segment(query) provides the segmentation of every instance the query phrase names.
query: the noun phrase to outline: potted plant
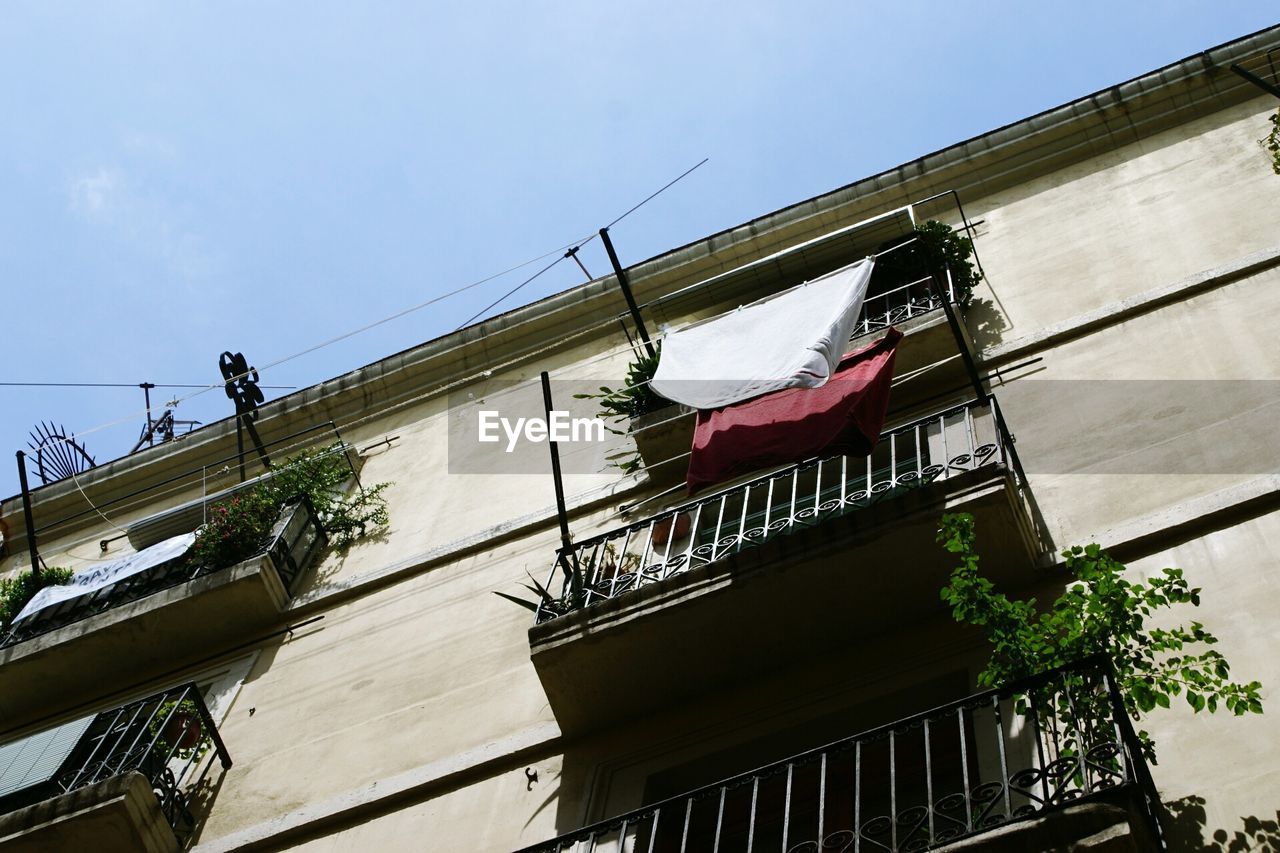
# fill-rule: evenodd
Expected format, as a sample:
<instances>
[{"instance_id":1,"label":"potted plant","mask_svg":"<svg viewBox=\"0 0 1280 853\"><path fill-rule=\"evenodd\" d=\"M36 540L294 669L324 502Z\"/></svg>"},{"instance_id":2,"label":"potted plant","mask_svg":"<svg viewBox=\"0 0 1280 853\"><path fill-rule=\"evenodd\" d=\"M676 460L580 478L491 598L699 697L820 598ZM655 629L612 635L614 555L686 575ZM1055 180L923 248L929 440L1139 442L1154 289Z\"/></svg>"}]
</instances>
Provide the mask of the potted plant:
<instances>
[{"instance_id":1,"label":"potted plant","mask_svg":"<svg viewBox=\"0 0 1280 853\"><path fill-rule=\"evenodd\" d=\"M598 393L573 395L579 399L599 400L599 417L613 424L609 429L617 435L630 435L638 451L613 464L628 473L644 468L652 479L679 479L685 468L680 457L687 452L692 443L693 419L685 416L693 410L670 401L654 392L648 384L655 373L660 359L661 347L660 343L652 356L643 351L629 364L623 387L616 389L601 385Z\"/></svg>"},{"instance_id":2,"label":"potted plant","mask_svg":"<svg viewBox=\"0 0 1280 853\"><path fill-rule=\"evenodd\" d=\"M671 542L683 540L688 534L692 522L688 513L681 512L673 516L668 514L656 522L653 527L652 541L655 546L664 546Z\"/></svg>"},{"instance_id":3,"label":"potted plant","mask_svg":"<svg viewBox=\"0 0 1280 853\"><path fill-rule=\"evenodd\" d=\"M173 758L186 759L197 758L209 748L209 741L204 737L203 720L196 702L190 698L178 699L174 698L161 703L151 720L150 731L155 739L155 748L158 753Z\"/></svg>"},{"instance_id":4,"label":"potted plant","mask_svg":"<svg viewBox=\"0 0 1280 853\"><path fill-rule=\"evenodd\" d=\"M921 278L933 270L950 269L956 302L962 307L967 307L971 301L973 287L983 278L971 260L973 253L973 242L944 223L933 219L916 225L914 233L890 240L879 248L882 255L876 262L869 291L874 294L887 292ZM885 252L900 245L900 250Z\"/></svg>"}]
</instances>

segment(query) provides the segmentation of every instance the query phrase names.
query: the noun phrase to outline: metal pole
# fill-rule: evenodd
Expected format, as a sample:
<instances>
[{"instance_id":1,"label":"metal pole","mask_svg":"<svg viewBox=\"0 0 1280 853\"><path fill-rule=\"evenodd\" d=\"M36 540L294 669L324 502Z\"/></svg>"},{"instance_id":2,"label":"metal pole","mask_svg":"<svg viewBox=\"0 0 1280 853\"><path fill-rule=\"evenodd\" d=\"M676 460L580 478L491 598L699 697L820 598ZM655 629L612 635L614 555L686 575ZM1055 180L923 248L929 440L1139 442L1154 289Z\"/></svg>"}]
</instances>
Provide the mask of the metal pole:
<instances>
[{"instance_id":1,"label":"metal pole","mask_svg":"<svg viewBox=\"0 0 1280 853\"><path fill-rule=\"evenodd\" d=\"M138 386L144 390L144 394L147 422L147 428L146 435L149 446L154 446L153 433L153 428L149 390L155 387L153 383L145 382Z\"/></svg>"},{"instance_id":2,"label":"metal pole","mask_svg":"<svg viewBox=\"0 0 1280 853\"><path fill-rule=\"evenodd\" d=\"M616 276L641 339L649 356L655 356L656 352L640 313L629 284L629 280L620 263L606 228L601 228L599 233Z\"/></svg>"},{"instance_id":3,"label":"metal pole","mask_svg":"<svg viewBox=\"0 0 1280 853\"><path fill-rule=\"evenodd\" d=\"M562 546L560 550L559 561L568 581L572 600L576 606L580 606L582 598L581 574L578 570L578 563L568 526L566 504L557 441L551 440L549 432L548 437L557 507L557 515ZM552 399L548 372L542 370L541 377L546 422L550 430L552 406Z\"/></svg>"},{"instance_id":4,"label":"metal pole","mask_svg":"<svg viewBox=\"0 0 1280 853\"><path fill-rule=\"evenodd\" d=\"M254 425L254 421L256 417L256 410L250 410L240 415L240 417L253 442L262 463L265 469L271 470L271 461L266 451L263 443Z\"/></svg>"},{"instance_id":5,"label":"metal pole","mask_svg":"<svg viewBox=\"0 0 1280 853\"><path fill-rule=\"evenodd\" d=\"M926 262L929 267L930 275L939 296L961 358L977 399L983 399L986 395L974 360L968 348L956 313L951 303L950 287L944 292L941 286L936 267L926 254Z\"/></svg>"},{"instance_id":6,"label":"metal pole","mask_svg":"<svg viewBox=\"0 0 1280 853\"><path fill-rule=\"evenodd\" d=\"M1143 797L1148 826L1158 851L1168 851L1168 846L1158 815L1161 801L1142 749L1141 743L1135 732L1116 679L1113 664L1110 658L1099 654L1101 668L1111 707L1114 726L1119 729L1121 742L1118 746L1127 756L1130 771Z\"/></svg>"},{"instance_id":7,"label":"metal pole","mask_svg":"<svg viewBox=\"0 0 1280 853\"><path fill-rule=\"evenodd\" d=\"M237 411L236 421L237 425L237 454L239 462L239 475L241 483L245 482L246 478L245 457L244 450L243 427L244 422L242 413Z\"/></svg>"},{"instance_id":8,"label":"metal pole","mask_svg":"<svg viewBox=\"0 0 1280 853\"><path fill-rule=\"evenodd\" d=\"M594 279L578 256L580 246L574 246L565 252L564 257L572 259L579 267L586 277L588 282Z\"/></svg>"},{"instance_id":9,"label":"metal pole","mask_svg":"<svg viewBox=\"0 0 1280 853\"><path fill-rule=\"evenodd\" d=\"M562 544L566 551L571 548L572 544L567 521L567 513L558 448L558 443L548 437L557 507L557 512ZM542 371L541 377L546 423L551 424L552 400L548 372Z\"/></svg>"},{"instance_id":10,"label":"metal pole","mask_svg":"<svg viewBox=\"0 0 1280 853\"><path fill-rule=\"evenodd\" d=\"M36 537L31 506L28 482L25 466L25 452L18 450L16 456L21 492L25 526L33 579L37 588L39 587L40 571Z\"/></svg>"}]
</instances>

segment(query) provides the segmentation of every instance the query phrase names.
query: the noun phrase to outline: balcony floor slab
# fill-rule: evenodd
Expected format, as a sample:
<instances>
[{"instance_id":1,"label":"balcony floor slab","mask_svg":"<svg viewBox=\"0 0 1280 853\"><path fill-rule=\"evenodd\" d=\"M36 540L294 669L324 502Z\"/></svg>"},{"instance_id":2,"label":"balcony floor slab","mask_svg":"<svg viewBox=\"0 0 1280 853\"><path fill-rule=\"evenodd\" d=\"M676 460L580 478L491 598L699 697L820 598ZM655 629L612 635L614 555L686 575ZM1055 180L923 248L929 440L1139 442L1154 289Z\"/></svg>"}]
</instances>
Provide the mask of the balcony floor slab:
<instances>
[{"instance_id":1,"label":"balcony floor slab","mask_svg":"<svg viewBox=\"0 0 1280 853\"><path fill-rule=\"evenodd\" d=\"M0 816L0 853L47 853L51 851L95 851L99 853L173 853L179 849L179 842L165 819L159 803L146 778L140 773L130 772Z\"/></svg>"},{"instance_id":2,"label":"balcony floor slab","mask_svg":"<svg viewBox=\"0 0 1280 853\"><path fill-rule=\"evenodd\" d=\"M70 710L101 700L104 692L140 684L169 672L186 660L202 658L277 625L289 598L269 557L263 556L197 578L186 583L123 604L0 650L0 663L5 675L5 689L0 696L0 733L13 732L35 721L51 708Z\"/></svg>"}]
</instances>

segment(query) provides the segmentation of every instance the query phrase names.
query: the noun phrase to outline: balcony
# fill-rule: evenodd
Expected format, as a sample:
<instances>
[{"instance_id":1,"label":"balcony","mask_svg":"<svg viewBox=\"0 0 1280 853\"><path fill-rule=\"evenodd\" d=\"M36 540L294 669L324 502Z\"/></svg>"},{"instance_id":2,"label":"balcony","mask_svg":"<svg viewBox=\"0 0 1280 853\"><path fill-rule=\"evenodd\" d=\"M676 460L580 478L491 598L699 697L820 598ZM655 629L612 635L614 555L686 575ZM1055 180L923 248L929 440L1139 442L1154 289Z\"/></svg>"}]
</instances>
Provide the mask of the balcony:
<instances>
[{"instance_id":1,"label":"balcony","mask_svg":"<svg viewBox=\"0 0 1280 853\"><path fill-rule=\"evenodd\" d=\"M1031 567L1048 546L1009 433L993 397L942 410L885 432L870 458L830 457L793 465L588 538L558 551L545 586L560 596L540 606L530 633L532 658L563 731L590 731L620 714L643 713L725 682L785 666L942 612L938 593L951 569L950 557L933 541L938 518L947 510L973 513L981 533L984 571L1002 586L1015 587L1038 579Z\"/></svg>"},{"instance_id":2,"label":"balcony","mask_svg":"<svg viewBox=\"0 0 1280 853\"><path fill-rule=\"evenodd\" d=\"M225 771L232 762L195 684L189 684L107 711L101 712L0 746L0 850L80 850L169 853L184 847L196 827L202 802L212 795L210 774L216 763Z\"/></svg>"},{"instance_id":3,"label":"balcony","mask_svg":"<svg viewBox=\"0 0 1280 853\"><path fill-rule=\"evenodd\" d=\"M1105 659L1095 658L994 691L988 691L860 734L526 848L521 853L636 851L780 850L792 853L827 851L917 851L926 849L1004 851L1066 849L1073 842L1108 830L1110 851L1163 849L1153 811L1157 798L1152 780Z\"/></svg>"},{"instance_id":4,"label":"balcony","mask_svg":"<svg viewBox=\"0 0 1280 853\"><path fill-rule=\"evenodd\" d=\"M7 686L0 698L0 727L8 731L31 722L31 714L50 707L73 707L90 699L84 692L104 683L134 684L171 670L175 661L188 656L202 657L219 648L242 642L276 625L301 575L326 545L326 536L308 501L303 499L285 506L273 529L270 541L259 555L233 566L204 566L178 558L138 573L84 595L57 603L16 622L0 642L0 662ZM93 672L92 684L85 684L84 673Z\"/></svg>"}]
</instances>

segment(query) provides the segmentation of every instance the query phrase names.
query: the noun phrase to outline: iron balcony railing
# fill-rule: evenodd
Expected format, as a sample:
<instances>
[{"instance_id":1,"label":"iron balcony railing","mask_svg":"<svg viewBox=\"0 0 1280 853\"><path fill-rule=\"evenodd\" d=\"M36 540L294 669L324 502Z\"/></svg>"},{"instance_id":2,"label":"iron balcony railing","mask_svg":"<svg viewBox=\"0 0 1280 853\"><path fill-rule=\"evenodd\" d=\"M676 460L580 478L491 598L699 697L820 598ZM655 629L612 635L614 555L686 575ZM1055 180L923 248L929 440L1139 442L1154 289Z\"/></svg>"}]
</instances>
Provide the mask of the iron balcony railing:
<instances>
[{"instance_id":1,"label":"iron balcony railing","mask_svg":"<svg viewBox=\"0 0 1280 853\"><path fill-rule=\"evenodd\" d=\"M108 610L229 567L220 565L208 565L179 557L83 595L52 605L13 623L0 642L1 649L60 628ZM283 507L268 542L259 554L268 556L286 591L292 593L301 574L327 543L327 536L308 498L301 496Z\"/></svg>"},{"instance_id":2,"label":"iron balcony railing","mask_svg":"<svg viewBox=\"0 0 1280 853\"><path fill-rule=\"evenodd\" d=\"M910 717L524 849L521 853L670 853L692 851L772 851L799 853L926 850L1105 792L1132 789L1145 823L1136 830L1164 849L1155 820L1156 793L1137 738L1127 716L1108 661L1097 657Z\"/></svg>"},{"instance_id":3,"label":"iron balcony railing","mask_svg":"<svg viewBox=\"0 0 1280 853\"><path fill-rule=\"evenodd\" d=\"M64 794L134 771L141 773L150 783L164 817L183 846L189 840L197 821L195 802L209 794L207 778L216 760L225 771L233 763L196 684L189 683L111 710L100 712L81 725L72 724L80 734L51 774L0 799L0 807L7 811ZM58 745L56 740L42 745L45 759Z\"/></svg>"},{"instance_id":4,"label":"iron balcony railing","mask_svg":"<svg viewBox=\"0 0 1280 853\"><path fill-rule=\"evenodd\" d=\"M890 328L942 308L943 302L941 294L932 277L927 276L865 299L859 319L854 327L851 337L856 338ZM946 268L943 286L949 300L954 304L957 300L954 283L950 270Z\"/></svg>"},{"instance_id":5,"label":"iron balcony railing","mask_svg":"<svg viewBox=\"0 0 1280 853\"><path fill-rule=\"evenodd\" d=\"M552 591L558 575L560 597L541 602L534 619L540 623L707 564L714 563L771 540L871 506L932 483L955 478L987 466L1006 466L1013 476L1017 493L1033 522L1037 517L1024 473L994 396L965 403L887 431L867 457L830 456L790 466L557 550L545 587Z\"/></svg>"}]
</instances>

